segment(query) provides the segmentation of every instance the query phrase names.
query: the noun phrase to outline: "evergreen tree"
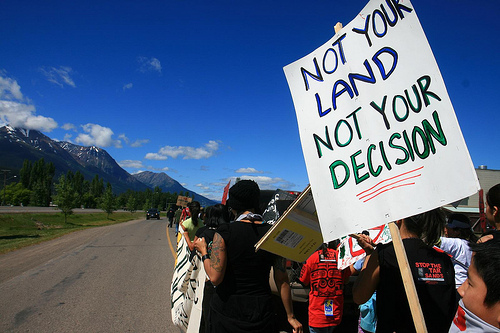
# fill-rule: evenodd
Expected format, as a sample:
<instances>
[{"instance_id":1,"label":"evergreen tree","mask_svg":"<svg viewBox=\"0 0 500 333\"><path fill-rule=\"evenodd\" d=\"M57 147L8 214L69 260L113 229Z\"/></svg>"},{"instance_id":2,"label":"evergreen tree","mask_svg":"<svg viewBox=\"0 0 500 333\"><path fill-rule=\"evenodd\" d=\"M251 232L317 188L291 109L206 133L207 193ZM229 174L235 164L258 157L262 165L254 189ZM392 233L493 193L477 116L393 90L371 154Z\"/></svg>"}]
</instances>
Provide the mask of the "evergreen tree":
<instances>
[{"instance_id":1,"label":"evergreen tree","mask_svg":"<svg viewBox=\"0 0 500 333\"><path fill-rule=\"evenodd\" d=\"M98 175L95 175L95 176L92 181L90 187L90 192L93 197L97 199L101 198L104 192L104 183L103 179L100 179Z\"/></svg>"},{"instance_id":2,"label":"evergreen tree","mask_svg":"<svg viewBox=\"0 0 500 333\"><path fill-rule=\"evenodd\" d=\"M152 194L152 202L151 207L153 208L157 208L160 212L161 210L162 205L161 203L161 199L162 189L158 186L157 185L154 189L154 191Z\"/></svg>"},{"instance_id":3,"label":"evergreen tree","mask_svg":"<svg viewBox=\"0 0 500 333\"><path fill-rule=\"evenodd\" d=\"M43 158L34 163L30 173L30 183L28 189L32 190L32 193L30 201L30 205L39 206L49 206L51 200L52 188L52 183L55 172L55 167L52 162L46 164Z\"/></svg>"},{"instance_id":4,"label":"evergreen tree","mask_svg":"<svg viewBox=\"0 0 500 333\"><path fill-rule=\"evenodd\" d=\"M32 167L32 162L29 160L25 159L23 163L23 166L20 171L20 179L22 186L26 189L30 189L30 183L31 183L30 179Z\"/></svg>"},{"instance_id":5,"label":"evergreen tree","mask_svg":"<svg viewBox=\"0 0 500 333\"><path fill-rule=\"evenodd\" d=\"M100 179L98 175L95 175L91 182L85 181L83 182L82 195L82 203L81 203L84 207L91 208L96 208L98 207L104 192L104 183L102 179Z\"/></svg>"},{"instance_id":6,"label":"evergreen tree","mask_svg":"<svg viewBox=\"0 0 500 333\"><path fill-rule=\"evenodd\" d=\"M72 185L75 192L75 207L81 207L83 204L83 196L85 188L85 180L83 174L79 171L77 171L74 176L73 178Z\"/></svg>"}]
</instances>

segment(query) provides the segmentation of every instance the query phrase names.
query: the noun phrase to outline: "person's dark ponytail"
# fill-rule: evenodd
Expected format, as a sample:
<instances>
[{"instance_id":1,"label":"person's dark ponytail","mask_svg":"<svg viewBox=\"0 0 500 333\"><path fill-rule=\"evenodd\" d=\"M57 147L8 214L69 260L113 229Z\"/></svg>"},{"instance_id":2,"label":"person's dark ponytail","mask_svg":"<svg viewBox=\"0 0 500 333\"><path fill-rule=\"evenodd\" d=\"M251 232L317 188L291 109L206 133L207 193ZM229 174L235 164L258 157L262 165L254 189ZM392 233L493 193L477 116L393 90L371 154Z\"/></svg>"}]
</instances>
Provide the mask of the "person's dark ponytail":
<instances>
[{"instance_id":1,"label":"person's dark ponytail","mask_svg":"<svg viewBox=\"0 0 500 333\"><path fill-rule=\"evenodd\" d=\"M198 226L198 215L200 211L200 203L197 201L193 201L188 205L191 215L191 219L194 226Z\"/></svg>"},{"instance_id":2,"label":"person's dark ponytail","mask_svg":"<svg viewBox=\"0 0 500 333\"><path fill-rule=\"evenodd\" d=\"M429 246L434 246L440 239L442 235L444 228L446 222L444 212L439 208L433 210L404 219L406 228L411 232L415 234L423 241Z\"/></svg>"}]
</instances>

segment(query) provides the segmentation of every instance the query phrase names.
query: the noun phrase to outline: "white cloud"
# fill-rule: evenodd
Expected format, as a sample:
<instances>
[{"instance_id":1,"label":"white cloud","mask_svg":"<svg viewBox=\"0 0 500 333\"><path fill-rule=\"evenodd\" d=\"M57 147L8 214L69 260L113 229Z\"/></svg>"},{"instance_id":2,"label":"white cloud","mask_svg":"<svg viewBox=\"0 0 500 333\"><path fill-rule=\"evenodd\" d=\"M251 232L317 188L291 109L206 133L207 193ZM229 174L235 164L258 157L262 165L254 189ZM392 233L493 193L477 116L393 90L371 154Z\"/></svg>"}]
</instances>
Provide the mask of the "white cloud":
<instances>
[{"instance_id":1,"label":"white cloud","mask_svg":"<svg viewBox=\"0 0 500 333\"><path fill-rule=\"evenodd\" d=\"M246 168L240 168L234 172L239 173L253 173L251 174L260 173L264 173L261 171L259 171L254 168L248 167Z\"/></svg>"},{"instance_id":2,"label":"white cloud","mask_svg":"<svg viewBox=\"0 0 500 333\"><path fill-rule=\"evenodd\" d=\"M129 139L128 138L125 134L121 134L117 137L120 139L121 139L127 144L129 143Z\"/></svg>"},{"instance_id":3,"label":"white cloud","mask_svg":"<svg viewBox=\"0 0 500 333\"><path fill-rule=\"evenodd\" d=\"M71 139L72 137L72 135L68 133L66 134L65 135L63 141L70 142L72 143Z\"/></svg>"},{"instance_id":4,"label":"white cloud","mask_svg":"<svg viewBox=\"0 0 500 333\"><path fill-rule=\"evenodd\" d=\"M151 160L165 160L169 157L165 156L155 153L147 153L145 156L146 159Z\"/></svg>"},{"instance_id":5,"label":"white cloud","mask_svg":"<svg viewBox=\"0 0 500 333\"><path fill-rule=\"evenodd\" d=\"M215 154L219 147L219 143L213 140L211 140L202 147L195 148L197 147L177 146L166 146L161 148L155 155L160 155L165 157L165 159L168 157L176 158L180 156L184 159L204 159L212 157Z\"/></svg>"},{"instance_id":6,"label":"white cloud","mask_svg":"<svg viewBox=\"0 0 500 333\"><path fill-rule=\"evenodd\" d=\"M76 131L76 128L74 124L70 123L66 123L61 127L64 129L68 131L71 130Z\"/></svg>"},{"instance_id":7,"label":"white cloud","mask_svg":"<svg viewBox=\"0 0 500 333\"><path fill-rule=\"evenodd\" d=\"M57 122L53 118L36 115L36 110L35 106L26 101L16 80L3 76L0 70L0 124L1 126L9 124L14 127L32 129L50 132L58 126Z\"/></svg>"},{"instance_id":8,"label":"white cloud","mask_svg":"<svg viewBox=\"0 0 500 333\"><path fill-rule=\"evenodd\" d=\"M73 87L77 87L70 75L73 71L71 67L64 66L60 66L59 68L52 67L48 68L40 68L41 73L46 77L48 81L56 84L61 87L65 87L63 86L66 85Z\"/></svg>"},{"instance_id":9,"label":"white cloud","mask_svg":"<svg viewBox=\"0 0 500 333\"><path fill-rule=\"evenodd\" d=\"M127 136L124 134L120 134L118 137L124 141L125 143L131 147L138 148L136 147L141 147L149 142L149 139L139 139L131 143Z\"/></svg>"},{"instance_id":10,"label":"white cloud","mask_svg":"<svg viewBox=\"0 0 500 333\"><path fill-rule=\"evenodd\" d=\"M125 90L130 89L133 87L133 83L127 83L129 84L125 84L123 87L124 92Z\"/></svg>"},{"instance_id":11,"label":"white cloud","mask_svg":"<svg viewBox=\"0 0 500 333\"><path fill-rule=\"evenodd\" d=\"M294 187L295 185L281 178L277 177L274 178L265 176L258 176L242 175L244 176L231 177L231 184L234 184L236 182L236 178L239 178L240 180L247 179L253 180L259 184L260 189L281 189L286 190Z\"/></svg>"},{"instance_id":12,"label":"white cloud","mask_svg":"<svg viewBox=\"0 0 500 333\"><path fill-rule=\"evenodd\" d=\"M137 58L138 61L140 65L139 70L139 71L144 73L146 72L155 71L159 73L161 73L162 69L160 61L156 58L153 57L149 58L141 56Z\"/></svg>"},{"instance_id":13,"label":"white cloud","mask_svg":"<svg viewBox=\"0 0 500 333\"><path fill-rule=\"evenodd\" d=\"M211 188L207 186L200 183L198 184L195 185L195 186L203 190L208 190Z\"/></svg>"},{"instance_id":14,"label":"white cloud","mask_svg":"<svg viewBox=\"0 0 500 333\"><path fill-rule=\"evenodd\" d=\"M132 168L137 169L144 168L142 161L136 160L124 160L117 163L122 167L127 168Z\"/></svg>"},{"instance_id":15,"label":"white cloud","mask_svg":"<svg viewBox=\"0 0 500 333\"><path fill-rule=\"evenodd\" d=\"M44 129L48 131L50 131L55 128L57 127L57 123L55 122L53 118L46 117L39 115L31 115L25 119L24 125L26 128L35 129Z\"/></svg>"},{"instance_id":16,"label":"white cloud","mask_svg":"<svg viewBox=\"0 0 500 333\"><path fill-rule=\"evenodd\" d=\"M159 171L166 172L164 171L176 172L168 167L159 168L151 166L148 166L147 168L148 170Z\"/></svg>"},{"instance_id":17,"label":"white cloud","mask_svg":"<svg viewBox=\"0 0 500 333\"><path fill-rule=\"evenodd\" d=\"M148 139L139 139L135 141L130 144L130 146L135 148L140 147L141 147L146 144L149 143L150 140Z\"/></svg>"},{"instance_id":18,"label":"white cloud","mask_svg":"<svg viewBox=\"0 0 500 333\"><path fill-rule=\"evenodd\" d=\"M12 78L4 77L0 76L0 99L11 100L23 100L23 95L21 92L20 87L16 80L10 79Z\"/></svg>"},{"instance_id":19,"label":"white cloud","mask_svg":"<svg viewBox=\"0 0 500 333\"><path fill-rule=\"evenodd\" d=\"M110 128L101 126L97 124L88 123L88 124L82 126L84 133L79 134L75 140L76 142L86 146L97 146L102 148L105 147L113 146L117 148L122 148L121 140L114 140L112 137L114 133Z\"/></svg>"}]
</instances>

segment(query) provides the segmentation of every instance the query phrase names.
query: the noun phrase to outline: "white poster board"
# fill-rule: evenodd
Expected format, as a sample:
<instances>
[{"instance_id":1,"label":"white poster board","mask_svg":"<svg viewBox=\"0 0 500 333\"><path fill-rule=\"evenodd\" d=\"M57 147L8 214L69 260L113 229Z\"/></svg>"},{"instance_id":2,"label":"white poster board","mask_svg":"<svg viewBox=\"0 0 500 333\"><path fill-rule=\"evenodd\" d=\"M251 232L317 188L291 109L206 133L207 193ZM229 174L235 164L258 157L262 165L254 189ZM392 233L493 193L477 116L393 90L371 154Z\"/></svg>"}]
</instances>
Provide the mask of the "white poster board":
<instances>
[{"instance_id":1,"label":"white poster board","mask_svg":"<svg viewBox=\"0 0 500 333\"><path fill-rule=\"evenodd\" d=\"M354 19L331 39L312 53L284 68L294 103L305 161L324 241L328 241L356 232L430 210L472 195L479 189L479 183L441 74L411 2L407 0L371 0ZM443 30L443 40L449 31Z\"/></svg>"},{"instance_id":2,"label":"white poster board","mask_svg":"<svg viewBox=\"0 0 500 333\"><path fill-rule=\"evenodd\" d=\"M185 237L181 236L178 243L176 264L174 269L171 286L171 310L172 322L179 327L182 332L199 332L202 310L203 294L206 276L203 263L197 254L193 259L189 262L190 252Z\"/></svg>"},{"instance_id":3,"label":"white poster board","mask_svg":"<svg viewBox=\"0 0 500 333\"><path fill-rule=\"evenodd\" d=\"M337 267L340 271L346 268L365 257L366 257L366 253L359 245L356 239L350 236L345 236L340 239L340 243L338 247ZM392 240L390 232L388 225L384 225L369 229L369 235L372 239L375 244L384 244L388 243Z\"/></svg>"}]
</instances>

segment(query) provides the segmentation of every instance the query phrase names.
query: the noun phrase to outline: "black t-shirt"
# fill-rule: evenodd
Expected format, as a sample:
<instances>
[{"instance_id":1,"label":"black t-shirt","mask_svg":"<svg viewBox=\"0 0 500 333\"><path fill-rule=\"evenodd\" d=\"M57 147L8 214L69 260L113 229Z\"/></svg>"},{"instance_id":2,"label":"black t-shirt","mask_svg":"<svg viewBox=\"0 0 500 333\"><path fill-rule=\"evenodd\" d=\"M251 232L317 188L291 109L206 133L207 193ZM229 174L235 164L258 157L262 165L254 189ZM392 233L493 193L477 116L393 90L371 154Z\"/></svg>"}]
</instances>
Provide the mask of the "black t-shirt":
<instances>
[{"instance_id":1,"label":"black t-shirt","mask_svg":"<svg viewBox=\"0 0 500 333\"><path fill-rule=\"evenodd\" d=\"M207 244L208 254L210 255L211 251L213 238L215 234L216 229L212 228L208 228L210 227L204 225L204 226L201 227L196 231L195 236L199 238L205 238L206 244ZM196 251L192 251L189 258L190 262L194 257L196 255Z\"/></svg>"},{"instance_id":2,"label":"black t-shirt","mask_svg":"<svg viewBox=\"0 0 500 333\"><path fill-rule=\"evenodd\" d=\"M493 237L493 239L497 239L500 238L500 230L490 230L486 232L481 235L481 237L489 235L492 235Z\"/></svg>"},{"instance_id":3,"label":"black t-shirt","mask_svg":"<svg viewBox=\"0 0 500 333\"><path fill-rule=\"evenodd\" d=\"M217 231L224 240L226 248L227 258L227 262L225 274L222 283L217 286L216 291L219 297L223 300L232 295L249 295L256 296L271 295L269 280L270 269L273 263L274 255L264 250L255 251L254 245L262 238L272 225L258 222L252 223L240 222L236 221L229 224L225 224L219 227Z\"/></svg>"},{"instance_id":4,"label":"black t-shirt","mask_svg":"<svg viewBox=\"0 0 500 333\"><path fill-rule=\"evenodd\" d=\"M199 238L205 238L206 243L210 248L210 244L213 240L216 230L215 228L210 228L207 226L202 226L204 227L200 227L196 232L195 236Z\"/></svg>"},{"instance_id":5,"label":"black t-shirt","mask_svg":"<svg viewBox=\"0 0 500 333\"><path fill-rule=\"evenodd\" d=\"M403 242L426 324L429 333L437 333L448 332L451 323L457 308L457 301L455 286L455 277L453 265L450 258L445 253L441 253L425 245L420 239L415 238L403 239ZM377 245L380 269L380 278L377 293L376 303L377 309L377 332L395 332L400 333L415 332L413 321L394 249L393 243Z\"/></svg>"}]
</instances>

